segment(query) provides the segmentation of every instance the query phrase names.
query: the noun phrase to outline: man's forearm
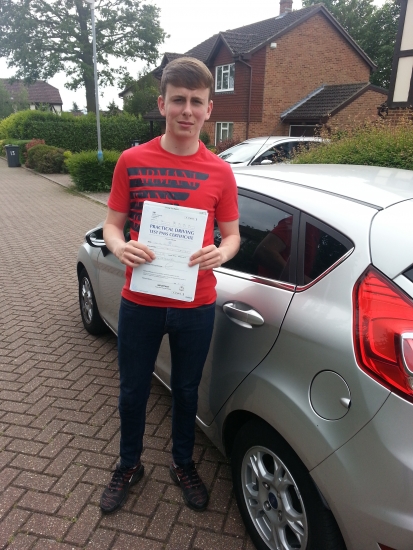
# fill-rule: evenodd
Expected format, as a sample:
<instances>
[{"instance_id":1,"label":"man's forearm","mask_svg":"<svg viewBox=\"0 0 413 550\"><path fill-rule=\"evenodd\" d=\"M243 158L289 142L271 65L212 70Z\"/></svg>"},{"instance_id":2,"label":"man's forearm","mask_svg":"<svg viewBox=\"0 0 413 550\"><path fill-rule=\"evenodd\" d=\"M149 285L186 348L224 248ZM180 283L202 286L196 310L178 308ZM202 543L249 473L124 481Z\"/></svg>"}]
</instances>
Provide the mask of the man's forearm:
<instances>
[{"instance_id":1,"label":"man's forearm","mask_svg":"<svg viewBox=\"0 0 413 550\"><path fill-rule=\"evenodd\" d=\"M122 230L115 226L110 224L108 224L103 226L103 237L105 241L107 247L115 256L119 258L119 250L124 247L125 243L124 235Z\"/></svg>"},{"instance_id":2,"label":"man's forearm","mask_svg":"<svg viewBox=\"0 0 413 550\"><path fill-rule=\"evenodd\" d=\"M223 238L218 248L221 254L223 259L222 264L226 263L228 261L234 257L237 253L239 249L240 245L240 239L239 235L230 235L224 238Z\"/></svg>"}]
</instances>

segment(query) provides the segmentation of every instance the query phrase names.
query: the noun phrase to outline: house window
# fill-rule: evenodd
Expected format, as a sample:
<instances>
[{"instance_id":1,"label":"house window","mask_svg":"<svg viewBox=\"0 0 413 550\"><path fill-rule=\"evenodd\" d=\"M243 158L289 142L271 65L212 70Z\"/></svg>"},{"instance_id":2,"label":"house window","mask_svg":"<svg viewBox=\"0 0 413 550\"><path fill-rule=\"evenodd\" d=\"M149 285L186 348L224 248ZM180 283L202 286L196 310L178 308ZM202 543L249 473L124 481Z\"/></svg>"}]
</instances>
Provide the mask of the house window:
<instances>
[{"instance_id":1,"label":"house window","mask_svg":"<svg viewBox=\"0 0 413 550\"><path fill-rule=\"evenodd\" d=\"M226 141L227 140L232 139L233 131L233 123L231 122L217 122L216 125L216 144L222 141Z\"/></svg>"},{"instance_id":2,"label":"house window","mask_svg":"<svg viewBox=\"0 0 413 550\"><path fill-rule=\"evenodd\" d=\"M316 135L316 131L320 129L320 125L308 124L303 124L301 125L290 125L289 136L292 137L303 137L314 136Z\"/></svg>"},{"instance_id":3,"label":"house window","mask_svg":"<svg viewBox=\"0 0 413 550\"><path fill-rule=\"evenodd\" d=\"M234 84L235 64L227 64L227 65L216 66L215 85L215 91L218 92L230 91L234 90Z\"/></svg>"}]
</instances>

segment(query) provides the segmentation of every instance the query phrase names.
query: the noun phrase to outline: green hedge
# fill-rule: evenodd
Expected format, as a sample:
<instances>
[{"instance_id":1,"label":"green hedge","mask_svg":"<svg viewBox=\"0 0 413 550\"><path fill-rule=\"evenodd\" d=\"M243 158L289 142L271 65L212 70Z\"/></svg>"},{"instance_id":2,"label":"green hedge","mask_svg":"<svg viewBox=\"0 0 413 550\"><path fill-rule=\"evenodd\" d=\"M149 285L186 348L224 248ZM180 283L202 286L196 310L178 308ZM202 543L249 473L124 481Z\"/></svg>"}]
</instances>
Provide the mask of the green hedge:
<instances>
[{"instance_id":1,"label":"green hedge","mask_svg":"<svg viewBox=\"0 0 413 550\"><path fill-rule=\"evenodd\" d=\"M385 121L368 124L361 127L345 131L341 130L334 131L328 136L330 141L314 147L310 147L311 150L298 153L291 162L298 164L338 164L369 165L399 168L413 170L413 123L407 119L394 126Z\"/></svg>"},{"instance_id":2,"label":"green hedge","mask_svg":"<svg viewBox=\"0 0 413 550\"><path fill-rule=\"evenodd\" d=\"M75 152L97 150L97 133L96 116L90 112L88 115L75 117L70 113L57 114L38 111L22 111L9 116L0 122L0 139L8 138L23 139L44 139L47 144ZM130 147L132 140L138 140L142 143L150 140L150 125L143 120L125 113L121 115L112 117L101 117L100 122L102 149L122 151ZM159 134L158 126L155 133Z\"/></svg>"},{"instance_id":3,"label":"green hedge","mask_svg":"<svg viewBox=\"0 0 413 550\"><path fill-rule=\"evenodd\" d=\"M103 150L103 163L98 162L96 151L88 151L71 155L67 158L65 162L70 175L78 190L94 192L98 191L109 191L111 187L113 172L118 159L121 153L113 150Z\"/></svg>"}]
</instances>

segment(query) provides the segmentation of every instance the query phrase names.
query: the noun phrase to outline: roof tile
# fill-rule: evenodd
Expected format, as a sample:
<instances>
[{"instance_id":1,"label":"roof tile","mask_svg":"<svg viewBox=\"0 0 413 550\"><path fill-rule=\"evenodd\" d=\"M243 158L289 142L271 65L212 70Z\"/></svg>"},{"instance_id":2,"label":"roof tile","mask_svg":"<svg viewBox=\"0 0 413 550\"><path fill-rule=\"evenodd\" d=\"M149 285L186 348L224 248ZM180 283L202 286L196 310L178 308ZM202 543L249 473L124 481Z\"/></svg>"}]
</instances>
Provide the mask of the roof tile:
<instances>
[{"instance_id":1,"label":"roof tile","mask_svg":"<svg viewBox=\"0 0 413 550\"><path fill-rule=\"evenodd\" d=\"M39 80L32 84L27 85L28 95L30 103L46 103L62 105L62 101L59 90L53 86L44 81ZM21 80L17 80L10 84L9 79L0 79L0 81L7 90L11 93L18 93L21 88L24 84Z\"/></svg>"},{"instance_id":2,"label":"roof tile","mask_svg":"<svg viewBox=\"0 0 413 550\"><path fill-rule=\"evenodd\" d=\"M352 98L356 94L369 86L368 82L357 83L333 85L325 85L313 91L305 98L293 106L289 109L282 113L281 118L285 120L300 119L318 119L327 116L336 110L344 103Z\"/></svg>"}]
</instances>

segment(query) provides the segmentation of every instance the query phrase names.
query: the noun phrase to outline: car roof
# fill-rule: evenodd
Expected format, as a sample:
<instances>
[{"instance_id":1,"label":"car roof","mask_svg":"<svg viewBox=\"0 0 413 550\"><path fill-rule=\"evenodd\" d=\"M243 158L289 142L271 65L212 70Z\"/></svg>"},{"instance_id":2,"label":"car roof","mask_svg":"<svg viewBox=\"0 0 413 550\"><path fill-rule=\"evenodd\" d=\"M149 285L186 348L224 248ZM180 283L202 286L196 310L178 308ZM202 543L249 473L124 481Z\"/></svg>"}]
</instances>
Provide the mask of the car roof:
<instances>
[{"instance_id":1,"label":"car roof","mask_svg":"<svg viewBox=\"0 0 413 550\"><path fill-rule=\"evenodd\" d=\"M241 142L237 145L248 143L264 143L268 141L269 144L280 141L321 141L321 138L311 136L305 137L280 136L263 136L261 137L250 138Z\"/></svg>"},{"instance_id":2,"label":"car roof","mask_svg":"<svg viewBox=\"0 0 413 550\"><path fill-rule=\"evenodd\" d=\"M234 175L240 173L266 180L280 180L284 182L313 189L369 205L379 209L386 208L401 201L413 198L413 171L400 169L371 166L320 164L274 164L276 165L263 166L234 167ZM251 179L249 187L253 187L254 183Z\"/></svg>"}]
</instances>

